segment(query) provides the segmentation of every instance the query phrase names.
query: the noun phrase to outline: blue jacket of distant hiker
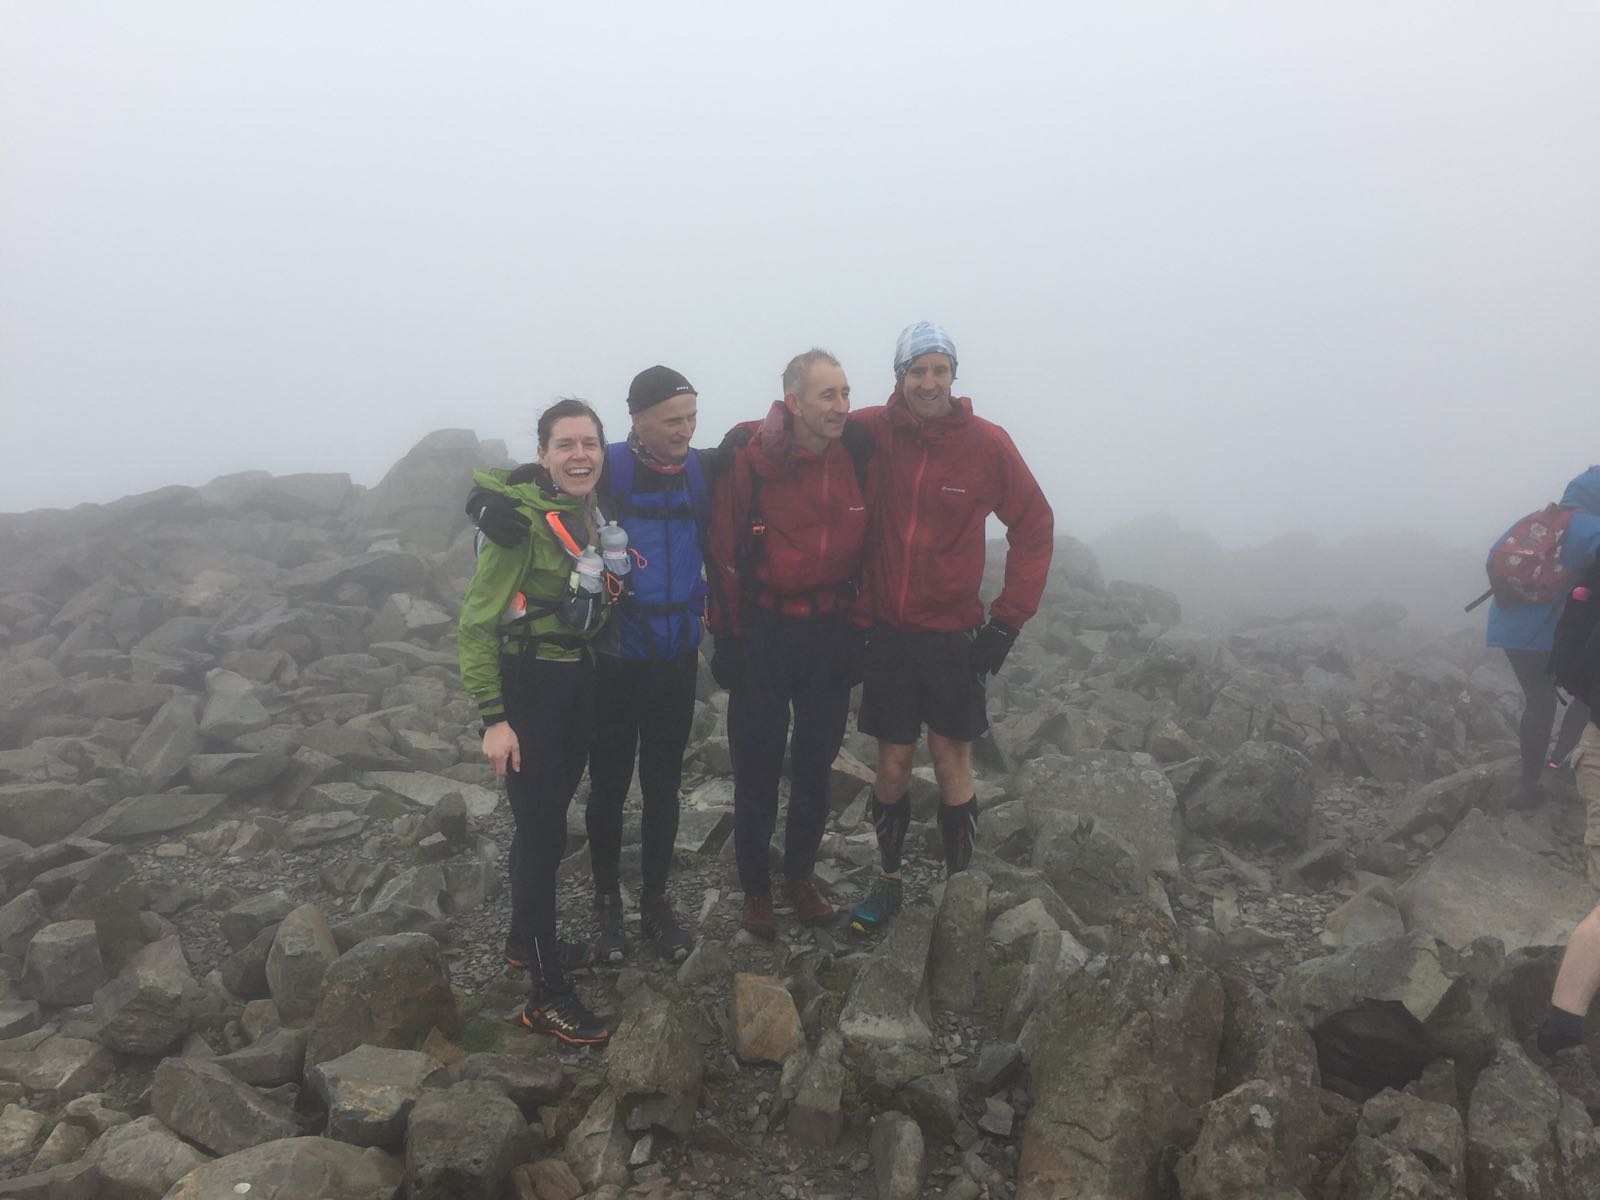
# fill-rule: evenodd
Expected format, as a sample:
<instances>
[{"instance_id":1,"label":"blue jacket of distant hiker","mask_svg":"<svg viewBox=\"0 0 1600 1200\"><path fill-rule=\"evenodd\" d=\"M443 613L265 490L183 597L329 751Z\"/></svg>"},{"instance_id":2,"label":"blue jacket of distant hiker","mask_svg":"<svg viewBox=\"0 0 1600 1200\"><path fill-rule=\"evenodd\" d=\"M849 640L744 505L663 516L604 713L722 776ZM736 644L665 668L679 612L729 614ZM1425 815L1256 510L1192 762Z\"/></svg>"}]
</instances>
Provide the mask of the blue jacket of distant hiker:
<instances>
[{"instance_id":1,"label":"blue jacket of distant hiker","mask_svg":"<svg viewBox=\"0 0 1600 1200\"><path fill-rule=\"evenodd\" d=\"M612 628L601 646L601 652L636 661L675 660L695 652L700 641L707 594L703 573L703 548L710 517L707 471L701 456L719 453L692 449L681 471L663 475L638 460L625 441L608 446L608 469L603 486L609 505L607 509L628 532L631 548L638 553L631 575L633 593L616 608Z\"/></svg>"},{"instance_id":2,"label":"blue jacket of distant hiker","mask_svg":"<svg viewBox=\"0 0 1600 1200\"><path fill-rule=\"evenodd\" d=\"M1565 600L1565 596L1551 603L1502 605L1497 598L1491 603L1487 625L1486 644L1492 648L1546 652L1552 650L1556 626ZM1563 564L1579 574L1600 556L1600 464L1589 468L1571 481L1562 496L1561 505L1579 509L1573 516L1562 543L1561 556Z\"/></svg>"}]
</instances>

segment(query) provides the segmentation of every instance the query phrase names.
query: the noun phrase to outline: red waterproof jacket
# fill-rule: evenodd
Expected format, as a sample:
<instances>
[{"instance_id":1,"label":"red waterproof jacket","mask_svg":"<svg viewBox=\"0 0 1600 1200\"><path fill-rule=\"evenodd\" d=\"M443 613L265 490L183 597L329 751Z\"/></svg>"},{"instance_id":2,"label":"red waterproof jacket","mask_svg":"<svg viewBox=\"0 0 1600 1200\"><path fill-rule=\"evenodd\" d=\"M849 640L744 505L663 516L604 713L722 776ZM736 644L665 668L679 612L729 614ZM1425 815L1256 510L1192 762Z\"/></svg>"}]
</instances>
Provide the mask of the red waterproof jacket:
<instances>
[{"instance_id":1,"label":"red waterproof jacket","mask_svg":"<svg viewBox=\"0 0 1600 1200\"><path fill-rule=\"evenodd\" d=\"M742 605L754 602L785 616L811 616L849 608L855 596L867 526L867 508L852 459L841 440L830 443L823 455L813 455L792 441L792 417L782 402L776 402L763 421L742 423L753 435L747 444L736 449L731 467L714 490L707 567L709 588L708 625L714 634L733 637L743 633Z\"/></svg>"},{"instance_id":2,"label":"red waterproof jacket","mask_svg":"<svg viewBox=\"0 0 1600 1200\"><path fill-rule=\"evenodd\" d=\"M985 562L985 524L991 512L1008 528L1003 590L990 607L991 617L1017 630L1038 610L1053 552L1053 512L1042 491L1008 434L1000 427L973 414L971 399L956 396L950 415L927 422L916 420L897 389L885 406L855 411L851 416L872 432L876 447L868 483L872 522L862 574L860 612L897 628L949 632L974 629L986 620L980 592Z\"/></svg>"}]
</instances>

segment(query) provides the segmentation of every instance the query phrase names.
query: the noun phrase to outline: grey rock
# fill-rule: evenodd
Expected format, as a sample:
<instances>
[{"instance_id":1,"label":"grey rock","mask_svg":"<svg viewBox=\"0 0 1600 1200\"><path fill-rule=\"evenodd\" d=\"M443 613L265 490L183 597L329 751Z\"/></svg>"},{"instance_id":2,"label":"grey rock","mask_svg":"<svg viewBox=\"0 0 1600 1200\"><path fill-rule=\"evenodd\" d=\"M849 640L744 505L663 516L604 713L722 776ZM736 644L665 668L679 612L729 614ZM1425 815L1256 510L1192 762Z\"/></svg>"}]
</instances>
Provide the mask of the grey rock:
<instances>
[{"instance_id":1,"label":"grey rock","mask_svg":"<svg viewBox=\"0 0 1600 1200\"><path fill-rule=\"evenodd\" d=\"M1311 1175L1306 1129L1284 1119L1282 1097L1274 1086L1262 1080L1251 1080L1205 1105L1200 1131L1193 1148L1178 1161L1176 1172L1183 1200L1231 1200L1235 1197L1269 1194L1270 1189L1309 1187Z\"/></svg>"},{"instance_id":2,"label":"grey rock","mask_svg":"<svg viewBox=\"0 0 1600 1200\"><path fill-rule=\"evenodd\" d=\"M25 993L43 1003L55 1005L75 1005L89 1003L106 976L94 921L79 920L54 923L41 929L28 944L22 982Z\"/></svg>"},{"instance_id":3,"label":"grey rock","mask_svg":"<svg viewBox=\"0 0 1600 1200\"><path fill-rule=\"evenodd\" d=\"M248 944L269 926L276 926L298 906L284 891L276 890L250 897L234 905L220 916L219 923L222 934L232 949L237 950Z\"/></svg>"},{"instance_id":4,"label":"grey rock","mask_svg":"<svg viewBox=\"0 0 1600 1200\"><path fill-rule=\"evenodd\" d=\"M660 1000L635 1007L617 1028L607 1046L605 1070L606 1087L625 1102L634 1097L662 1097L666 1103L655 1105L667 1130L681 1137L688 1136L696 1112L703 1071L695 1011L678 1002Z\"/></svg>"},{"instance_id":5,"label":"grey rock","mask_svg":"<svg viewBox=\"0 0 1600 1200\"><path fill-rule=\"evenodd\" d=\"M908 1082L900 1092L899 1099L916 1121L926 1137L942 1142L951 1142L955 1138L957 1126L962 1116L958 1082L953 1072L941 1071L920 1076Z\"/></svg>"},{"instance_id":6,"label":"grey rock","mask_svg":"<svg viewBox=\"0 0 1600 1200\"><path fill-rule=\"evenodd\" d=\"M107 1047L118 1052L145 1055L167 1054L183 1041L191 1027L199 997L199 987L190 970L179 939L175 934L138 950L116 977L94 993L95 1016L100 1025L98 1039Z\"/></svg>"},{"instance_id":7,"label":"grey rock","mask_svg":"<svg viewBox=\"0 0 1600 1200\"><path fill-rule=\"evenodd\" d=\"M43 1023L40 1007L37 1002L29 1000L0 1002L0 1039L10 1039L33 1031Z\"/></svg>"},{"instance_id":8,"label":"grey rock","mask_svg":"<svg viewBox=\"0 0 1600 1200\"><path fill-rule=\"evenodd\" d=\"M172 698L160 709L127 753L127 764L137 775L143 786L151 791L159 791L167 787L183 773L192 757L202 750L202 740L198 729L199 699L181 694Z\"/></svg>"},{"instance_id":9,"label":"grey rock","mask_svg":"<svg viewBox=\"0 0 1600 1200\"><path fill-rule=\"evenodd\" d=\"M1467 1194L1470 1200L1593 1200L1600 1195L1600 1142L1580 1100L1562 1093L1513 1041L1503 1041L1496 1061L1481 1073L1472 1092L1467 1120Z\"/></svg>"},{"instance_id":10,"label":"grey rock","mask_svg":"<svg viewBox=\"0 0 1600 1200\"><path fill-rule=\"evenodd\" d=\"M837 1142L843 1131L842 1097L847 1075L842 1059L844 1043L837 1031L827 1030L820 1038L816 1051L810 1055L798 1080L795 1096L788 1109L786 1129L790 1138L802 1145L830 1148Z\"/></svg>"},{"instance_id":11,"label":"grey rock","mask_svg":"<svg viewBox=\"0 0 1600 1200\"><path fill-rule=\"evenodd\" d=\"M869 1046L900 1042L926 1046L932 1039L925 973L933 930L933 915L925 909L907 908L890 926L887 934L857 976L841 1010L838 1028L848 1044Z\"/></svg>"},{"instance_id":12,"label":"grey rock","mask_svg":"<svg viewBox=\"0 0 1600 1200\"><path fill-rule=\"evenodd\" d=\"M20 893L0 907L0 953L20 960L24 957L29 944L37 932L51 922L39 893L31 888Z\"/></svg>"},{"instance_id":13,"label":"grey rock","mask_svg":"<svg viewBox=\"0 0 1600 1200\"><path fill-rule=\"evenodd\" d=\"M70 783L15 784L0 786L0 834L38 847L66 837L109 807L113 799L105 780L92 780L84 784Z\"/></svg>"},{"instance_id":14,"label":"grey rock","mask_svg":"<svg viewBox=\"0 0 1600 1200\"><path fill-rule=\"evenodd\" d=\"M380 1150L359 1148L321 1137L297 1137L268 1142L210 1162L191 1171L167 1195L164 1200L239 1200L238 1184L250 1184L249 1200L396 1200L404 1177L401 1163Z\"/></svg>"},{"instance_id":15,"label":"grey rock","mask_svg":"<svg viewBox=\"0 0 1600 1200\"><path fill-rule=\"evenodd\" d=\"M1224 1015L1223 986L1208 968L1181 958L1176 929L1162 916L1139 914L1113 931L1111 947L1071 977L1037 1018L1048 1028L1031 1067L1034 1106L1028 1116L1017 1168L1018 1198L1118 1196L1131 1200L1157 1200L1157 1166L1167 1146L1189 1144L1197 1131L1197 1112L1211 1099Z\"/></svg>"},{"instance_id":16,"label":"grey rock","mask_svg":"<svg viewBox=\"0 0 1600 1200\"><path fill-rule=\"evenodd\" d=\"M926 1160L922 1132L913 1119L901 1113L891 1111L880 1114L873 1123L869 1144L876 1194L879 1200L914 1200L921 1195L926 1172Z\"/></svg>"},{"instance_id":17,"label":"grey rock","mask_svg":"<svg viewBox=\"0 0 1600 1200\"><path fill-rule=\"evenodd\" d=\"M266 966L276 934L277 924L272 924L261 930L244 946L232 952L219 965L219 973L223 985L231 994L245 1000L265 999L271 995L266 973Z\"/></svg>"},{"instance_id":18,"label":"grey rock","mask_svg":"<svg viewBox=\"0 0 1600 1200\"><path fill-rule=\"evenodd\" d=\"M1311 1029L1333 1014L1356 1006L1362 999L1399 1000L1417 1018L1426 1022L1451 985L1440 965L1438 949L1432 937L1419 932L1383 941L1361 944L1335 954L1307 960L1287 970L1272 994L1275 1003L1306 1029Z\"/></svg>"},{"instance_id":19,"label":"grey rock","mask_svg":"<svg viewBox=\"0 0 1600 1200\"><path fill-rule=\"evenodd\" d=\"M1071 909L1093 922L1104 923L1119 919L1123 912L1145 900L1151 877L1141 868L1139 851L1109 826L1092 817L1053 808L1041 811L1029 819L1034 836L1030 846L1030 864Z\"/></svg>"},{"instance_id":20,"label":"grey rock","mask_svg":"<svg viewBox=\"0 0 1600 1200\"><path fill-rule=\"evenodd\" d=\"M198 725L199 731L203 738L214 743L226 745L241 736L268 728L272 723L271 716L252 690L241 690L225 687L212 690L205 703ZM211 677L232 672L212 671L207 685L211 685ZM235 675L239 679L249 687L248 682Z\"/></svg>"},{"instance_id":21,"label":"grey rock","mask_svg":"<svg viewBox=\"0 0 1600 1200\"><path fill-rule=\"evenodd\" d=\"M224 795L170 792L132 796L118 802L99 816L86 823L79 832L84 836L111 842L119 842L183 829L202 821L227 800Z\"/></svg>"},{"instance_id":22,"label":"grey rock","mask_svg":"<svg viewBox=\"0 0 1600 1200\"><path fill-rule=\"evenodd\" d=\"M1584 882L1508 838L1501 823L1477 811L1468 814L1423 867L1398 892L1399 907L1410 929L1424 931L1460 950L1479 936L1497 937L1508 951L1527 946L1556 944L1594 905L1594 893Z\"/></svg>"},{"instance_id":23,"label":"grey rock","mask_svg":"<svg viewBox=\"0 0 1600 1200\"><path fill-rule=\"evenodd\" d=\"M527 1123L514 1103L492 1085L466 1082L444 1091L430 1092L419 1099L412 1110L406 1137L406 1184L408 1200L497 1200L514 1167L526 1159L528 1152Z\"/></svg>"},{"instance_id":24,"label":"grey rock","mask_svg":"<svg viewBox=\"0 0 1600 1200\"><path fill-rule=\"evenodd\" d=\"M1184 806L1186 826L1191 833L1258 844L1306 846L1310 837L1314 791L1311 764L1303 754L1275 742L1247 742L1235 751L1187 797Z\"/></svg>"},{"instance_id":25,"label":"grey rock","mask_svg":"<svg viewBox=\"0 0 1600 1200\"><path fill-rule=\"evenodd\" d=\"M992 1092L1007 1086L1016 1078L1022 1068L1022 1056L1020 1050L1014 1043L989 1041L983 1044L972 1072L973 1085L983 1092Z\"/></svg>"},{"instance_id":26,"label":"grey rock","mask_svg":"<svg viewBox=\"0 0 1600 1200\"><path fill-rule=\"evenodd\" d=\"M100 1044L43 1030L13 1041L14 1050L0 1050L0 1078L19 1083L43 1105L61 1104L87 1093L99 1091L113 1075L114 1063L111 1054ZM34 1037L41 1037L36 1044L21 1045Z\"/></svg>"},{"instance_id":27,"label":"grey rock","mask_svg":"<svg viewBox=\"0 0 1600 1200\"><path fill-rule=\"evenodd\" d=\"M566 1091L567 1083L559 1061L553 1057L473 1053L468 1055L452 1068L452 1075L459 1080L476 1080L499 1087L530 1117L541 1107L556 1103Z\"/></svg>"},{"instance_id":28,"label":"grey rock","mask_svg":"<svg viewBox=\"0 0 1600 1200\"><path fill-rule=\"evenodd\" d=\"M97 1196L102 1200L161 1200L178 1181L206 1160L205 1156L179 1138L155 1116L146 1116L109 1130L92 1144L84 1159L98 1181Z\"/></svg>"},{"instance_id":29,"label":"grey rock","mask_svg":"<svg viewBox=\"0 0 1600 1200\"><path fill-rule=\"evenodd\" d=\"M291 850L302 850L335 843L359 836L364 832L367 826L367 819L360 814L344 812L312 814L292 821L285 828L285 842Z\"/></svg>"},{"instance_id":30,"label":"grey rock","mask_svg":"<svg viewBox=\"0 0 1600 1200\"><path fill-rule=\"evenodd\" d=\"M617 1096L602 1089L596 1096L567 1138L566 1155L574 1174L585 1189L600 1194L600 1189L608 1186L619 1189L630 1181L629 1160L632 1148L632 1139L626 1130L624 1117Z\"/></svg>"},{"instance_id":31,"label":"grey rock","mask_svg":"<svg viewBox=\"0 0 1600 1200\"><path fill-rule=\"evenodd\" d=\"M1176 797L1171 784L1149 755L1111 751L1096 751L1072 755L1046 754L1027 762L1018 775L1018 790L1026 798L1030 824L1036 827L1045 812L1063 812L1089 818L1121 839L1132 851L1135 871L1140 877L1155 873L1171 876L1179 869L1174 833Z\"/></svg>"},{"instance_id":32,"label":"grey rock","mask_svg":"<svg viewBox=\"0 0 1600 1200\"><path fill-rule=\"evenodd\" d=\"M438 1061L420 1051L396 1050L363 1045L337 1058L315 1065L306 1072L306 1083L328 1112L327 1136L359 1146L376 1146L398 1151L404 1145L406 1124L414 1105L429 1087L447 1083L446 1071Z\"/></svg>"},{"instance_id":33,"label":"grey rock","mask_svg":"<svg viewBox=\"0 0 1600 1200\"><path fill-rule=\"evenodd\" d=\"M338 948L327 922L316 904L306 903L288 913L277 928L266 962L266 978L271 996L284 1022L295 1022L308 1019L316 1012L323 978L328 968L339 956Z\"/></svg>"},{"instance_id":34,"label":"grey rock","mask_svg":"<svg viewBox=\"0 0 1600 1200\"><path fill-rule=\"evenodd\" d=\"M309 1030L278 1027L269 1030L254 1042L233 1052L217 1056L212 1061L243 1082L258 1088L270 1088L300 1081L304 1071L304 1059Z\"/></svg>"},{"instance_id":35,"label":"grey rock","mask_svg":"<svg viewBox=\"0 0 1600 1200\"><path fill-rule=\"evenodd\" d=\"M95 1135L86 1127L66 1121L60 1121L51 1131L30 1165L30 1172L41 1172L79 1160L92 1142Z\"/></svg>"},{"instance_id":36,"label":"grey rock","mask_svg":"<svg viewBox=\"0 0 1600 1200\"><path fill-rule=\"evenodd\" d=\"M284 749L258 752L232 752L197 754L189 759L188 768L191 783L202 792L213 792L228 795L270 786L288 767L288 754Z\"/></svg>"},{"instance_id":37,"label":"grey rock","mask_svg":"<svg viewBox=\"0 0 1600 1200\"><path fill-rule=\"evenodd\" d=\"M1333 1176L1338 1185L1337 1200L1359 1200L1370 1196L1440 1200L1466 1195L1465 1136L1460 1115L1452 1105L1422 1100L1407 1094L1386 1090L1368 1100L1363 1107L1356 1134Z\"/></svg>"},{"instance_id":38,"label":"grey rock","mask_svg":"<svg viewBox=\"0 0 1600 1200\"><path fill-rule=\"evenodd\" d=\"M307 1063L312 1065L335 1058L364 1043L387 1048L415 1049L435 1026L449 1034L458 1023L444 959L436 941L421 933L403 933L364 941L337 959L326 972L307 1050Z\"/></svg>"},{"instance_id":39,"label":"grey rock","mask_svg":"<svg viewBox=\"0 0 1600 1200\"><path fill-rule=\"evenodd\" d=\"M1294 1105L1299 1096L1314 1099L1321 1082L1315 1045L1309 1033L1294 1018L1275 1007L1267 996L1247 981L1232 975L1222 979L1225 1002L1224 1024L1218 1050L1216 1088L1218 1095L1233 1091L1250 1080L1265 1080L1275 1087L1286 1108Z\"/></svg>"},{"instance_id":40,"label":"grey rock","mask_svg":"<svg viewBox=\"0 0 1600 1200\"><path fill-rule=\"evenodd\" d=\"M293 1137L301 1131L291 1112L267 1101L261 1094L216 1063L168 1057L157 1067L151 1088L151 1107L156 1116L182 1137L220 1156L281 1138Z\"/></svg>"},{"instance_id":41,"label":"grey rock","mask_svg":"<svg viewBox=\"0 0 1600 1200\"><path fill-rule=\"evenodd\" d=\"M1088 961L1090 953L1066 931L1054 930L1036 934L1027 962L1017 976L1002 1013L1001 1036L1014 1039L1020 1034L1029 1017L1058 990L1064 980Z\"/></svg>"},{"instance_id":42,"label":"grey rock","mask_svg":"<svg viewBox=\"0 0 1600 1200\"><path fill-rule=\"evenodd\" d=\"M1511 757L1478 765L1432 781L1413 790L1397 805L1395 815L1382 839L1402 843L1432 825L1452 830L1472 808L1491 810L1498 797L1510 792L1515 786L1520 768L1518 759Z\"/></svg>"},{"instance_id":43,"label":"grey rock","mask_svg":"<svg viewBox=\"0 0 1600 1200\"><path fill-rule=\"evenodd\" d=\"M73 691L78 704L78 711L89 717L104 717L124 719L146 717L156 712L176 694L177 689L168 684L138 683L115 679L93 678L74 683Z\"/></svg>"},{"instance_id":44,"label":"grey rock","mask_svg":"<svg viewBox=\"0 0 1600 1200\"><path fill-rule=\"evenodd\" d=\"M977 869L956 873L947 881L933 928L927 972L930 1004L937 1011L966 1012L976 1007L986 967L985 926L990 887L989 877Z\"/></svg>"},{"instance_id":45,"label":"grey rock","mask_svg":"<svg viewBox=\"0 0 1600 1200\"><path fill-rule=\"evenodd\" d=\"M454 794L460 797L471 817L481 819L493 813L500 802L499 793L478 785L465 783L440 775L414 771L370 770L364 776L366 784L393 794L420 809L431 809L446 796Z\"/></svg>"}]
</instances>

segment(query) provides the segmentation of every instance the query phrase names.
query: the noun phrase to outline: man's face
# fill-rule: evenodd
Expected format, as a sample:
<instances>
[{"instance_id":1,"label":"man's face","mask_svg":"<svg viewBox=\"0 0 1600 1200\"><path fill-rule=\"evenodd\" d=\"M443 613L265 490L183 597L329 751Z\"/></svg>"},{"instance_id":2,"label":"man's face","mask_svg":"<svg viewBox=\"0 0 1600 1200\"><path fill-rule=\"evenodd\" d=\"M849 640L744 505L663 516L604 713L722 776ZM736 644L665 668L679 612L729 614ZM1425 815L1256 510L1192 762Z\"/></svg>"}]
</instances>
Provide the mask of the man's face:
<instances>
[{"instance_id":1,"label":"man's face","mask_svg":"<svg viewBox=\"0 0 1600 1200\"><path fill-rule=\"evenodd\" d=\"M663 462L678 463L686 459L697 422L697 394L684 393L652 406L632 416L633 429L644 448L652 455Z\"/></svg>"},{"instance_id":2,"label":"man's face","mask_svg":"<svg viewBox=\"0 0 1600 1200\"><path fill-rule=\"evenodd\" d=\"M599 433L593 420L586 416L576 415L559 418L552 427L547 445L539 451L539 460L549 473L556 486L573 496L587 496L598 483L604 452Z\"/></svg>"},{"instance_id":3,"label":"man's face","mask_svg":"<svg viewBox=\"0 0 1600 1200\"><path fill-rule=\"evenodd\" d=\"M911 363L901 384L901 393L913 415L919 420L926 421L948 415L952 408L951 391L954 375L951 359L946 353L931 352L920 356Z\"/></svg>"},{"instance_id":4,"label":"man's face","mask_svg":"<svg viewBox=\"0 0 1600 1200\"><path fill-rule=\"evenodd\" d=\"M785 404L793 415L796 428L813 439L835 440L842 436L849 408L850 389L843 368L831 363L818 362L811 367L800 394L785 395Z\"/></svg>"}]
</instances>

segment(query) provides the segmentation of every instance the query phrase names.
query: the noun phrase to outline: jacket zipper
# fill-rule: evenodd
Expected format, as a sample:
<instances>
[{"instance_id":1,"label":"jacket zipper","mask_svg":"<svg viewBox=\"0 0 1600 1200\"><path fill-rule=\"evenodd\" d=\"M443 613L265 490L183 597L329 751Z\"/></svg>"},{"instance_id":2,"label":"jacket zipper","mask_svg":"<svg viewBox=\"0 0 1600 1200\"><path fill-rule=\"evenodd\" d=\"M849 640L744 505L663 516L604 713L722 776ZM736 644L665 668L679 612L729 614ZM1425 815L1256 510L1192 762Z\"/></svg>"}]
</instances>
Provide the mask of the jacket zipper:
<instances>
[{"instance_id":1,"label":"jacket zipper","mask_svg":"<svg viewBox=\"0 0 1600 1200\"><path fill-rule=\"evenodd\" d=\"M918 523L917 519L921 501L921 487L928 456L928 448L920 429L916 432L920 450L920 457L913 483L911 515L905 538L904 565L897 609L899 623L904 626L908 621L906 608L909 589L914 540Z\"/></svg>"}]
</instances>

